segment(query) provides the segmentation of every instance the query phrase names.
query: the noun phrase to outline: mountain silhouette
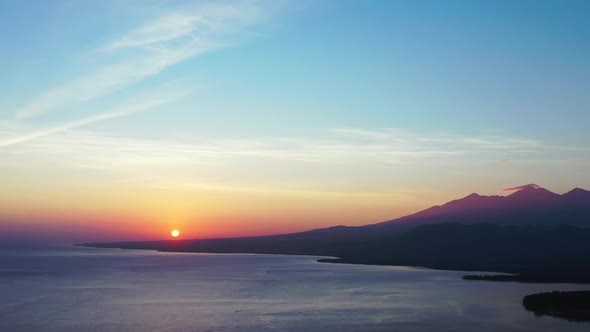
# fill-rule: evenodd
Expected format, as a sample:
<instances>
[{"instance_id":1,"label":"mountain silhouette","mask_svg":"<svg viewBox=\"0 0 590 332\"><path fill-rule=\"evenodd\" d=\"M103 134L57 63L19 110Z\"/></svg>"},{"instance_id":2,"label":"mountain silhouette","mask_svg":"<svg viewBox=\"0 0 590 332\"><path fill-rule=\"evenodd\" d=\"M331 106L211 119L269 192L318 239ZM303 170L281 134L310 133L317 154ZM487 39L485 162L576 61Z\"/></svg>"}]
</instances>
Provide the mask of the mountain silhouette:
<instances>
[{"instance_id":1,"label":"mountain silhouette","mask_svg":"<svg viewBox=\"0 0 590 332\"><path fill-rule=\"evenodd\" d=\"M590 200L590 191L585 190L580 188L576 188L562 195L566 201L570 204L576 204L580 205L583 204L587 204Z\"/></svg>"},{"instance_id":2,"label":"mountain silhouette","mask_svg":"<svg viewBox=\"0 0 590 332\"><path fill-rule=\"evenodd\" d=\"M454 200L440 206L435 206L411 215L363 227L378 229L382 231L389 229L393 231L397 229L408 230L420 225L454 222L468 224L485 222L490 223L513 225L554 225L565 223L581 226L590 226L590 191L577 188L567 193L560 195L534 184L530 184L505 190L513 192L507 196L485 196L474 193L460 199Z\"/></svg>"},{"instance_id":3,"label":"mountain silhouette","mask_svg":"<svg viewBox=\"0 0 590 332\"><path fill-rule=\"evenodd\" d=\"M244 237L239 239L279 239L297 242L297 240L330 241L346 241L357 238L390 236L402 234L419 226L435 224L452 223L468 224L489 223L504 225L551 225L568 224L583 227L590 227L590 191L579 188L574 189L562 195L557 194L535 184L529 184L504 190L512 193L506 196L495 195L487 196L474 193L459 199L453 200L439 206L434 206L410 215L374 224L362 226L337 226L294 233L268 236ZM232 240L228 238L215 240ZM202 241L214 241L212 240L198 240Z\"/></svg>"},{"instance_id":4,"label":"mountain silhouette","mask_svg":"<svg viewBox=\"0 0 590 332\"><path fill-rule=\"evenodd\" d=\"M323 261L347 263L423 266L441 269L506 272L518 274L517 277L482 277L488 280L510 279L519 281L568 282L590 282L590 269L586 263L590 249L590 191L577 188L561 196L537 185L531 184L507 189L511 194L504 196L486 196L474 194L400 218L366 226L338 226L296 233L267 236L198 240L155 241L81 244L82 246L188 252L280 254L328 256L337 258ZM480 276L469 277L478 280Z\"/></svg>"},{"instance_id":5,"label":"mountain silhouette","mask_svg":"<svg viewBox=\"0 0 590 332\"><path fill-rule=\"evenodd\" d=\"M555 203L560 199L560 195L559 195L537 185L531 184L530 185L522 186L507 197L506 202L509 202L510 204L531 205L542 203L546 203L550 204Z\"/></svg>"},{"instance_id":6,"label":"mountain silhouette","mask_svg":"<svg viewBox=\"0 0 590 332\"><path fill-rule=\"evenodd\" d=\"M479 223L492 223L502 225L557 225L565 223L582 227L590 227L590 191L579 188L574 189L562 195L557 194L535 184L530 184L506 189L510 194L506 196L495 195L487 196L473 193L459 199L453 200L439 206L434 206L410 215L374 224L362 226L338 226L295 233L289 235L300 238L306 237L310 238L333 237L377 236L402 234L419 226L426 225L448 223L474 224Z\"/></svg>"}]
</instances>

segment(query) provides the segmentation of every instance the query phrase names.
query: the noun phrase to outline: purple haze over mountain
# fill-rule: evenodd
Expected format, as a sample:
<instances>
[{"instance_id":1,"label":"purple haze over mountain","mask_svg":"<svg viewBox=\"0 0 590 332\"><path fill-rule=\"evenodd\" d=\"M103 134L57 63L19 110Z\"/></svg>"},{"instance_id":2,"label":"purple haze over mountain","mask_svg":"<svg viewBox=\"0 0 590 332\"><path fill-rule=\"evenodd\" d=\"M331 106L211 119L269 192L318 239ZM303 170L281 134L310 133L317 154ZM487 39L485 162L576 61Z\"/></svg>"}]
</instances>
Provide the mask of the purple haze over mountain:
<instances>
[{"instance_id":1,"label":"purple haze over mountain","mask_svg":"<svg viewBox=\"0 0 590 332\"><path fill-rule=\"evenodd\" d=\"M504 224L549 224L570 223L585 226L590 225L590 191L577 188L562 195L554 193L536 184L530 184L504 190L512 192L509 196L484 196L474 193L460 199L454 200L440 206L435 206L411 215L369 226L370 227L382 227L388 225L404 224L408 225L441 223L446 222L474 223L479 222L490 222Z\"/></svg>"}]
</instances>

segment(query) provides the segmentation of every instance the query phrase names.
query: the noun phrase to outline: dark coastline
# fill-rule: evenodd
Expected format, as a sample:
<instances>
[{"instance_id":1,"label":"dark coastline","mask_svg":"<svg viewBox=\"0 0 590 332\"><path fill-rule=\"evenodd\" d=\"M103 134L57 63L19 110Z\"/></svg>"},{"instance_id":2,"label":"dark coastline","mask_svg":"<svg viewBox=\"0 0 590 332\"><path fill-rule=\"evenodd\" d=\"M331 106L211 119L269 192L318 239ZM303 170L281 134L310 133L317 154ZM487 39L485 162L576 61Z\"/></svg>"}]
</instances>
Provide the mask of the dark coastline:
<instances>
[{"instance_id":1,"label":"dark coastline","mask_svg":"<svg viewBox=\"0 0 590 332\"><path fill-rule=\"evenodd\" d=\"M480 281L510 282L535 283L560 283L583 284L590 284L590 281L585 278L580 278L569 276L555 276L557 277L542 275L544 274L534 275L525 275L495 274L490 274L488 275L467 275L463 276L463 280Z\"/></svg>"},{"instance_id":2,"label":"dark coastline","mask_svg":"<svg viewBox=\"0 0 590 332\"><path fill-rule=\"evenodd\" d=\"M590 291L583 291L579 292L556 292L526 295L522 301L524 307L538 315L546 315L578 322L590 322ZM525 283L563 283L590 284L590 279L584 274L576 276L572 275L549 275L541 273L535 274L530 273L520 274L501 274L503 269L496 266L495 268L486 270L496 274L478 275L464 275L462 279L468 281L520 282ZM486 271L485 266L463 266L453 265L445 266L438 264L434 265L424 264L398 264L370 259L365 260L340 258L332 256L315 260L320 263L390 266L408 266L416 268L424 268L442 270L467 271ZM182 252L252 254L275 254L308 256L311 254L290 252L288 253L271 252L223 251L197 251L178 248L174 249L170 248L140 248L118 247L122 249L131 249L154 250L162 252ZM75 244L79 246L102 248L113 248L113 246L100 246L89 244ZM513 272L513 268L505 267L509 271Z\"/></svg>"},{"instance_id":3,"label":"dark coastline","mask_svg":"<svg viewBox=\"0 0 590 332\"><path fill-rule=\"evenodd\" d=\"M462 277L462 280L477 281L511 282L534 283L559 283L582 284L590 284L590 279L585 275L577 275L549 274L543 273L535 274L530 272L521 274L515 273L513 268L509 267L504 268L497 266L490 268L480 265L469 266L465 265L417 264L413 264L410 262L386 262L370 259L349 259L333 256L332 257L320 258L315 261L321 263L362 265L379 266L398 266L439 270L454 271L463 271L468 272L472 271L485 272L489 272L494 274L467 274ZM152 250L160 252L199 253L224 254L251 254L274 255L313 256L327 256L309 253L277 252L237 251L208 251L179 249L145 248L118 247L89 244L73 244L76 246L96 248L109 248L141 250Z\"/></svg>"},{"instance_id":4,"label":"dark coastline","mask_svg":"<svg viewBox=\"0 0 590 332\"><path fill-rule=\"evenodd\" d=\"M590 229L561 224L554 226L504 226L491 224L465 225L451 223L421 226L398 236L371 234L353 234L332 230L319 233L303 233L261 237L220 239L103 243L93 243L79 244L87 247L133 249L148 249L166 252L239 253L320 256L319 262L393 266L414 266L444 270L490 272L484 275L465 275L464 280L481 281L508 281L542 283L590 283L590 266L586 263L590 253Z\"/></svg>"},{"instance_id":5,"label":"dark coastline","mask_svg":"<svg viewBox=\"0 0 590 332\"><path fill-rule=\"evenodd\" d=\"M272 254L316 256L318 262L325 263L420 267L441 270L466 271L464 278L465 282L488 281L505 282L590 284L590 266L586 263L590 253L590 229L566 224L552 226L477 224L467 224L448 223L420 226L399 235L385 232L360 232L341 227L310 232L263 237L139 242L99 243L80 244L86 247L155 250L165 252L229 253L238 254ZM560 308L559 315L554 310L536 310L541 313L571 319L584 320L586 314L564 312L561 308L568 308L570 297L565 297L555 307ZM550 309L551 301L556 297L549 297ZM475 272L480 275L470 274L467 271Z\"/></svg>"},{"instance_id":6,"label":"dark coastline","mask_svg":"<svg viewBox=\"0 0 590 332\"><path fill-rule=\"evenodd\" d=\"M387 263L381 263L366 261L352 261L340 258L323 258L316 261L323 263L343 264L364 265L391 266L407 266L417 268L424 268L437 270L458 271L463 271L467 272L474 271L480 271L491 272L495 274L467 274L462 277L463 280L476 281L512 282L531 283L545 283L543 284L556 283L585 284L590 284L590 279L584 276L556 275L536 274L512 274L509 272L503 272L502 268L486 271L486 268L476 268L475 266L471 268L466 267L448 266L447 267L439 265L434 266L430 265L393 264Z\"/></svg>"},{"instance_id":7,"label":"dark coastline","mask_svg":"<svg viewBox=\"0 0 590 332\"><path fill-rule=\"evenodd\" d=\"M522 303L527 310L531 311L540 316L545 315L566 319L571 321L586 322L590 321L590 291L570 291L566 292L558 291L553 292L539 293L525 296Z\"/></svg>"}]
</instances>

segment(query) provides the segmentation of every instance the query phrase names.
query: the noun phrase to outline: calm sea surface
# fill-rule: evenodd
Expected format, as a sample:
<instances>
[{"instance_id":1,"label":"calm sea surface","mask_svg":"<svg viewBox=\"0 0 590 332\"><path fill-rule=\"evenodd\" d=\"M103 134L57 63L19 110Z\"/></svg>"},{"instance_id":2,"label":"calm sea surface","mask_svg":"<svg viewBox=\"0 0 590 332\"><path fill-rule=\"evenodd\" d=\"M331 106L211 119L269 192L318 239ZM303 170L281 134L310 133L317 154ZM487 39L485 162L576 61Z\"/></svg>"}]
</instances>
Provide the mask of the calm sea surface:
<instances>
[{"instance_id":1,"label":"calm sea surface","mask_svg":"<svg viewBox=\"0 0 590 332\"><path fill-rule=\"evenodd\" d=\"M461 280L462 272L442 271L401 267L384 267L317 263L315 257L289 256L189 254L126 250L73 248L58 250L0 250L0 332L36 331L74 332L105 331L121 332L134 331L383 331L590 331L590 323L575 323L549 317L536 317L520 305L523 295L540 291L585 289L581 285L500 283Z\"/></svg>"}]
</instances>

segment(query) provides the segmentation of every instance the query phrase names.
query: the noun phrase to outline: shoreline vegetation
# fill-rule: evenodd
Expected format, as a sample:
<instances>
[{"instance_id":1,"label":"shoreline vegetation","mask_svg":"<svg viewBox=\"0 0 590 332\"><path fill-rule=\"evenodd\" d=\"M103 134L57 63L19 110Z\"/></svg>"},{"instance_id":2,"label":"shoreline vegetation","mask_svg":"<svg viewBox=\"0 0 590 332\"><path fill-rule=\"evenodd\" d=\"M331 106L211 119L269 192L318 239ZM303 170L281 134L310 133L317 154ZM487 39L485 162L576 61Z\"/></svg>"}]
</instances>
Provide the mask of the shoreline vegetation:
<instances>
[{"instance_id":1,"label":"shoreline vegetation","mask_svg":"<svg viewBox=\"0 0 590 332\"><path fill-rule=\"evenodd\" d=\"M572 321L585 322L590 321L590 291L554 291L552 292L538 293L525 296L522 303L526 310L531 311L540 316L544 315L556 317Z\"/></svg>"},{"instance_id":2,"label":"shoreline vegetation","mask_svg":"<svg viewBox=\"0 0 590 332\"><path fill-rule=\"evenodd\" d=\"M577 278L555 278L551 276L539 275L524 275L494 274L489 274L485 275L464 275L462 279L464 280L481 281L511 282L534 283L562 283L585 284L590 284L590 282L585 279Z\"/></svg>"}]
</instances>

